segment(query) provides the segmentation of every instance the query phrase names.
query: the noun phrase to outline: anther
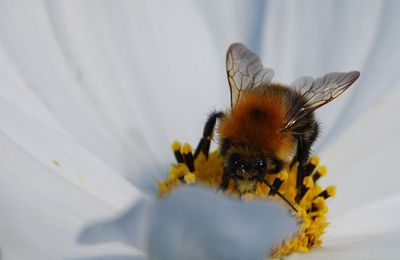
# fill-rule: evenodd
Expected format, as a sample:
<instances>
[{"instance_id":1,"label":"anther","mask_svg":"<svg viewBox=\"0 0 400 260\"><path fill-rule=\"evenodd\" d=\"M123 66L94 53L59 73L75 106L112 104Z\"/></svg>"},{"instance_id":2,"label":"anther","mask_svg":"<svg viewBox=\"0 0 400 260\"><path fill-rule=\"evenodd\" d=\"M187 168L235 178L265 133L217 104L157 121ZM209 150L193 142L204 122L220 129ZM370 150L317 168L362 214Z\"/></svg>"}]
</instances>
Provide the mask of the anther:
<instances>
[{"instance_id":1,"label":"anther","mask_svg":"<svg viewBox=\"0 0 400 260\"><path fill-rule=\"evenodd\" d=\"M269 195L275 195L276 191L275 193L275 190L279 190L279 189L281 186L283 182L283 181L278 178L275 178L273 184L271 185L275 188L274 189L270 189L268 196Z\"/></svg>"},{"instance_id":2,"label":"anther","mask_svg":"<svg viewBox=\"0 0 400 260\"><path fill-rule=\"evenodd\" d=\"M319 178L325 176L327 173L327 168L324 166L320 166L313 175L313 178L314 182L317 182Z\"/></svg>"},{"instance_id":3,"label":"anther","mask_svg":"<svg viewBox=\"0 0 400 260\"><path fill-rule=\"evenodd\" d=\"M323 197L324 199L328 199L327 198L335 196L336 191L336 187L334 186L330 186L328 187L318 195L317 194L316 198L319 197Z\"/></svg>"},{"instance_id":4,"label":"anther","mask_svg":"<svg viewBox=\"0 0 400 260\"><path fill-rule=\"evenodd\" d=\"M188 184L192 184L196 183L196 175L193 173L189 172L184 175L184 179L187 185Z\"/></svg>"},{"instance_id":5,"label":"anther","mask_svg":"<svg viewBox=\"0 0 400 260\"><path fill-rule=\"evenodd\" d=\"M310 157L310 163L315 166L317 166L319 164L320 160L319 156L314 155Z\"/></svg>"},{"instance_id":6,"label":"anther","mask_svg":"<svg viewBox=\"0 0 400 260\"><path fill-rule=\"evenodd\" d=\"M306 194L307 193L309 189L313 187L314 183L311 177L310 176L305 178L304 179L303 184L301 186L295 198L295 200L297 203L301 203L300 202Z\"/></svg>"},{"instance_id":7,"label":"anther","mask_svg":"<svg viewBox=\"0 0 400 260\"><path fill-rule=\"evenodd\" d=\"M319 157L317 156L312 156L309 161L307 165L305 166L304 173L304 177L310 176L313 173L317 166L319 162Z\"/></svg>"},{"instance_id":8,"label":"anther","mask_svg":"<svg viewBox=\"0 0 400 260\"><path fill-rule=\"evenodd\" d=\"M188 143L184 143L180 150L181 154L182 152L183 158L183 159L185 163L189 169L190 172L194 172L195 170L194 164L194 160L191 147Z\"/></svg>"},{"instance_id":9,"label":"anther","mask_svg":"<svg viewBox=\"0 0 400 260\"><path fill-rule=\"evenodd\" d=\"M311 207L308 211L307 209L307 213L314 212L316 212L324 208L325 206L325 199L322 197L318 197L314 199L311 204Z\"/></svg>"},{"instance_id":10,"label":"anther","mask_svg":"<svg viewBox=\"0 0 400 260\"><path fill-rule=\"evenodd\" d=\"M181 147L181 143L178 141L174 141L172 145L172 149L175 157L178 163L182 163L184 162L182 154L180 151Z\"/></svg>"},{"instance_id":11,"label":"anther","mask_svg":"<svg viewBox=\"0 0 400 260\"><path fill-rule=\"evenodd\" d=\"M276 194L275 190L279 190L279 189L284 181L288 178L288 176L287 172L283 170L284 171L279 172L274 181L272 185L274 188L275 189L270 189L269 194L270 195L274 195Z\"/></svg>"},{"instance_id":12,"label":"anther","mask_svg":"<svg viewBox=\"0 0 400 260\"><path fill-rule=\"evenodd\" d=\"M307 164L306 163L303 167L300 165L298 165L297 174L297 180L296 185L299 190L305 178L313 174L315 170L319 163L319 157L317 156L311 156L309 160Z\"/></svg>"}]
</instances>

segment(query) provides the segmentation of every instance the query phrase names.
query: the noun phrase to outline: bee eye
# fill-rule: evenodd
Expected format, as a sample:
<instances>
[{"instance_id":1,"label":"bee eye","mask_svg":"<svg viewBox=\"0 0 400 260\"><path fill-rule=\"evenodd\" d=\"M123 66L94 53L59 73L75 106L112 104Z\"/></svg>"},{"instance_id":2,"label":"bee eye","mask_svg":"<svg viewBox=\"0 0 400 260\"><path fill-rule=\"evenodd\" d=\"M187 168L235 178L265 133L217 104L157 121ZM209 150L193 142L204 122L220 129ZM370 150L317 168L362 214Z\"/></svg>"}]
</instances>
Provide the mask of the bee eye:
<instances>
[{"instance_id":1,"label":"bee eye","mask_svg":"<svg viewBox=\"0 0 400 260\"><path fill-rule=\"evenodd\" d=\"M262 160L260 160L256 162L256 166L257 170L262 171L264 171L264 161Z\"/></svg>"},{"instance_id":2,"label":"bee eye","mask_svg":"<svg viewBox=\"0 0 400 260\"><path fill-rule=\"evenodd\" d=\"M241 160L239 155L237 154L232 154L229 159L228 164L230 169L233 171L239 167L241 163Z\"/></svg>"}]
</instances>

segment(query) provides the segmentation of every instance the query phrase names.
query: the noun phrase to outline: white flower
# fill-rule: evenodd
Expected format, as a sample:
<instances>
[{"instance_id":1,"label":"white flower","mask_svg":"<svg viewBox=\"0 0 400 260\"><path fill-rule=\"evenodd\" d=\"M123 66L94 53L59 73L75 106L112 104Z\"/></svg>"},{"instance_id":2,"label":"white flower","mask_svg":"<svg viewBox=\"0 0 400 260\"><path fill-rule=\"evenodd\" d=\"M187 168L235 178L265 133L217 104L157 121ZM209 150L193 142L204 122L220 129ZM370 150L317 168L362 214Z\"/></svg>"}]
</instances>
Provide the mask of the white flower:
<instances>
[{"instance_id":1,"label":"white flower","mask_svg":"<svg viewBox=\"0 0 400 260\"><path fill-rule=\"evenodd\" d=\"M156 203L143 200L121 216L112 221L93 225L85 229L80 236L80 242L90 244L103 242L118 241L124 242L142 250L148 259L163 259L167 260L184 259L255 259L265 259L273 246L295 231L295 222L279 204L260 202L244 203L226 198L207 190L191 187L184 187L175 192L163 201Z\"/></svg>"},{"instance_id":2,"label":"white flower","mask_svg":"<svg viewBox=\"0 0 400 260\"><path fill-rule=\"evenodd\" d=\"M229 100L224 68L225 49L232 42L243 41L261 55L266 65L275 69L277 81L289 82L298 76L309 74L316 76L332 71L361 70L362 76L353 90L318 112L324 128L319 149L322 161L327 164L329 171L327 181L338 186L337 196L330 204L330 226L325 237L325 247L306 255L292 255L293 258L353 258L396 259L400 249L398 176L396 166L399 143L398 131L400 122L395 112L400 93L395 87L399 82L400 51L398 45L400 34L398 11L400 3L393 1L376 1L367 5L363 1L293 2L284 1L256 2L164 2L148 1L144 3L128 2L25 2L11 1L0 4L0 247L4 259L46 259L109 255L130 256L140 253L134 248L118 243L108 243L96 246L76 245L76 236L86 223L114 216L131 204L145 196L130 184L126 179L145 190L148 196L154 195L154 176L161 177L172 158L169 148L174 137L196 144L208 110L227 107Z\"/></svg>"}]
</instances>

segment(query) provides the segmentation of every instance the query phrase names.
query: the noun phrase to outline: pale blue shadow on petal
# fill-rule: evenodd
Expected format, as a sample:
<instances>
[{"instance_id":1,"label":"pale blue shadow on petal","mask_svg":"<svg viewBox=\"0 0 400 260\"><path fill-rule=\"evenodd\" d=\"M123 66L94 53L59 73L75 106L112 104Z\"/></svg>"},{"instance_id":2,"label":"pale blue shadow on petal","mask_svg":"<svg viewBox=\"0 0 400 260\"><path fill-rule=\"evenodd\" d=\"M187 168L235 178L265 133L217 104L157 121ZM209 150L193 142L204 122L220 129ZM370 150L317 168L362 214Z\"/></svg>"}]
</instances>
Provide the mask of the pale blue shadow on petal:
<instances>
[{"instance_id":1,"label":"pale blue shadow on petal","mask_svg":"<svg viewBox=\"0 0 400 260\"><path fill-rule=\"evenodd\" d=\"M214 192L196 187L183 187L174 192L168 197L155 203L146 200L142 200L126 212L116 219L95 224L84 229L79 236L79 243L94 244L113 241L120 241L141 249L151 259L177 260L182 259L265 259L273 245L292 234L296 231L296 222L281 205L271 202L264 201L246 202L230 199Z\"/></svg>"},{"instance_id":2,"label":"pale blue shadow on petal","mask_svg":"<svg viewBox=\"0 0 400 260\"><path fill-rule=\"evenodd\" d=\"M69 260L143 260L147 259L143 256L122 255L105 255L103 256L99 256L85 257L66 259Z\"/></svg>"}]
</instances>

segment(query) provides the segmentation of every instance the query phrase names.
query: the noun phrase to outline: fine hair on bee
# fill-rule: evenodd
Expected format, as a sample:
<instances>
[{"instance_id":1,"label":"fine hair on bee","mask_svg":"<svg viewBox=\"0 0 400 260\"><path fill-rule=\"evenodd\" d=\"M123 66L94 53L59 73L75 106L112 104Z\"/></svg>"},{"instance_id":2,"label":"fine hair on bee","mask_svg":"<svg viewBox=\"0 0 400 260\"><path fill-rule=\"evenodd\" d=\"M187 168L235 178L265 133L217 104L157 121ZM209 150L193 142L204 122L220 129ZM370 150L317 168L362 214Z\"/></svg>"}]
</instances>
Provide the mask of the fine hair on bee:
<instances>
[{"instance_id":1,"label":"fine hair on bee","mask_svg":"<svg viewBox=\"0 0 400 260\"><path fill-rule=\"evenodd\" d=\"M226 190L231 179L235 184L235 189L239 194L254 193L258 183L264 183L277 195L281 198L296 211L295 207L276 189L265 179L266 175L279 173L287 165L298 164L298 171L296 185L299 188L303 182L306 172L305 168L309 160L311 148L319 134L319 125L314 116L314 111L337 97L350 87L360 75L359 71L343 72L333 72L316 79L308 76L301 77L289 85L272 82L274 74L273 70L269 68L264 68L260 58L241 43L235 43L228 48L226 59L226 67L228 80L230 88L231 107L225 111L216 111L211 113L204 127L203 135L194 153L194 159L202 152L207 159L211 141L217 121L219 120L217 131L219 143L219 151L224 163L224 171L219 190Z\"/></svg>"}]
</instances>

